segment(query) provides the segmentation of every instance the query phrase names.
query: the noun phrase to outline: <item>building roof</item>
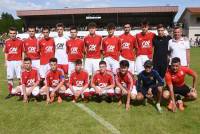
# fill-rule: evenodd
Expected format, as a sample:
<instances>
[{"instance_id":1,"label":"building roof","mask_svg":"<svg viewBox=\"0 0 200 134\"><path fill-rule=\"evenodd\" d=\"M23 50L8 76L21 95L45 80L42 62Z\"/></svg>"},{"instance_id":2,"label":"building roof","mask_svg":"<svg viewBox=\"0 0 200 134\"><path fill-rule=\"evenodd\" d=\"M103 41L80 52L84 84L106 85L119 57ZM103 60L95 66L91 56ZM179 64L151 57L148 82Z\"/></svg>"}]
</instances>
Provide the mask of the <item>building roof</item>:
<instances>
[{"instance_id":1,"label":"building roof","mask_svg":"<svg viewBox=\"0 0 200 134\"><path fill-rule=\"evenodd\" d=\"M93 8L71 8L57 9L53 9L35 10L17 10L17 15L18 17L33 16L53 15L62 15L79 14L94 14L101 13L105 14L110 13L144 13L169 12L177 13L178 11L178 6L149 6L147 7L111 7Z\"/></svg>"},{"instance_id":2,"label":"building roof","mask_svg":"<svg viewBox=\"0 0 200 134\"><path fill-rule=\"evenodd\" d=\"M178 20L179 23L181 20L182 20L186 13L187 12L192 13L190 14L195 15L199 14L200 16L200 7L187 7L187 9L186 7L184 11Z\"/></svg>"}]
</instances>

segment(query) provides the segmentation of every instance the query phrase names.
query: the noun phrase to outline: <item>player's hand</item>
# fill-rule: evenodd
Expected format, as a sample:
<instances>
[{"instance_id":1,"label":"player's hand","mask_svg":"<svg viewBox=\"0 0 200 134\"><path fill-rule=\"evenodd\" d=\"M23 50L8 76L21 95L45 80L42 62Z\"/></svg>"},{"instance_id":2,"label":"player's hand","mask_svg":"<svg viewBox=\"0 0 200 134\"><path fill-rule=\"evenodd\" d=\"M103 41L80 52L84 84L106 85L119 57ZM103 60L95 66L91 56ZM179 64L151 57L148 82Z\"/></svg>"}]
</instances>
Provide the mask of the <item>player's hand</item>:
<instances>
[{"instance_id":1,"label":"player's hand","mask_svg":"<svg viewBox=\"0 0 200 134\"><path fill-rule=\"evenodd\" d=\"M172 112L176 112L177 109L176 104L174 101L173 104Z\"/></svg>"},{"instance_id":2,"label":"player's hand","mask_svg":"<svg viewBox=\"0 0 200 134\"><path fill-rule=\"evenodd\" d=\"M127 90L123 89L122 90L122 94L128 94Z\"/></svg>"},{"instance_id":3,"label":"player's hand","mask_svg":"<svg viewBox=\"0 0 200 134\"><path fill-rule=\"evenodd\" d=\"M129 111L130 107L130 104L126 104L126 111Z\"/></svg>"},{"instance_id":4,"label":"player's hand","mask_svg":"<svg viewBox=\"0 0 200 134\"><path fill-rule=\"evenodd\" d=\"M195 88L191 88L191 92L196 92L196 89Z\"/></svg>"},{"instance_id":5,"label":"player's hand","mask_svg":"<svg viewBox=\"0 0 200 134\"><path fill-rule=\"evenodd\" d=\"M147 92L149 98L150 96L150 98L153 97L152 90L152 89L153 88L149 88Z\"/></svg>"},{"instance_id":6,"label":"player's hand","mask_svg":"<svg viewBox=\"0 0 200 134\"><path fill-rule=\"evenodd\" d=\"M48 104L50 104L50 99L47 99L46 102Z\"/></svg>"}]
</instances>

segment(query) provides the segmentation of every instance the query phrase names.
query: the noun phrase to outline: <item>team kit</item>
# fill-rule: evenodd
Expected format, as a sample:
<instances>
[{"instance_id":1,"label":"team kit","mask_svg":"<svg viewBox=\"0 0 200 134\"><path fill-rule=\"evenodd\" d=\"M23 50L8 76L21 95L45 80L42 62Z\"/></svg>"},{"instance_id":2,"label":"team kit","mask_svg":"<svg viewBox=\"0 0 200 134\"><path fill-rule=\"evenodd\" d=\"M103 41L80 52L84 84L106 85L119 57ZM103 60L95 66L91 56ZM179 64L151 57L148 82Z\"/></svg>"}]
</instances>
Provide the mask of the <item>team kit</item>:
<instances>
[{"instance_id":1,"label":"team kit","mask_svg":"<svg viewBox=\"0 0 200 134\"><path fill-rule=\"evenodd\" d=\"M124 33L119 36L113 35L116 29L113 23L107 25L108 36L104 38L96 33L97 26L94 22L88 23L88 27L89 34L82 39L77 36L79 30L74 26L69 27L70 37L64 36L64 26L61 22L56 25L57 37L49 37L50 31L49 26L44 26L42 30L42 38L35 38L36 29L35 26L29 26L28 29L29 38L22 40L16 37L17 31L15 27L10 27L9 32L10 38L5 41L4 54L5 52L5 63L7 70L8 89L9 93L5 100L14 96L18 96L26 103L30 101L34 97L36 101L45 99L48 105L55 102L62 103L63 99L70 98L74 104L83 100L84 102L93 101L101 102L103 100L110 102L117 100L119 106L124 103L127 111L130 109L132 102L136 101L145 105L150 101L154 103L158 112L162 112L161 104L162 100L166 100L168 104L167 108L174 113L178 109L182 112L185 107L184 100L195 100L197 97L196 84L197 75L189 66L188 51L190 47L188 42L185 38L181 37L181 27L175 27L173 33L173 38L164 34L165 28L161 23L157 27L158 36L149 31L149 24L146 20L141 23L141 32L136 34L135 36L131 35L131 23L124 23ZM192 76L193 80L191 86L186 85L185 80L186 75ZM14 86L13 81L15 78L19 79L19 86Z\"/></svg>"}]
</instances>

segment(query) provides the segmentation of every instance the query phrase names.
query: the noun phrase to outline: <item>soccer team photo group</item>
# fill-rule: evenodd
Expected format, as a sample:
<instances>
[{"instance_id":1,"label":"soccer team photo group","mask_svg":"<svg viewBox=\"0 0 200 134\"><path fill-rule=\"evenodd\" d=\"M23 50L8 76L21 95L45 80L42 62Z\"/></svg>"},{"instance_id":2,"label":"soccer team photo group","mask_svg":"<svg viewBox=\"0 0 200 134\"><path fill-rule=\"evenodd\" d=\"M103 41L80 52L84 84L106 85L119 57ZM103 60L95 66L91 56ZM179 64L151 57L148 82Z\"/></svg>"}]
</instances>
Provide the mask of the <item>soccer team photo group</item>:
<instances>
[{"instance_id":1,"label":"soccer team photo group","mask_svg":"<svg viewBox=\"0 0 200 134\"><path fill-rule=\"evenodd\" d=\"M85 134L95 133L102 134L143 134L147 133L158 134L169 134L173 133L182 134L198 134L200 125L199 106L200 103L198 98L200 63L199 65L200 7L195 7L185 8L179 20L175 23L174 18L179 11L177 6L152 6L148 7L127 7L83 8L50 9L32 10L18 10L17 14L23 21L23 27L19 28L21 20L12 19L12 15L3 12L0 19L0 39L1 43L0 66L1 89L0 94L0 134L19 133L43 133L47 134L60 133Z\"/></svg>"}]
</instances>

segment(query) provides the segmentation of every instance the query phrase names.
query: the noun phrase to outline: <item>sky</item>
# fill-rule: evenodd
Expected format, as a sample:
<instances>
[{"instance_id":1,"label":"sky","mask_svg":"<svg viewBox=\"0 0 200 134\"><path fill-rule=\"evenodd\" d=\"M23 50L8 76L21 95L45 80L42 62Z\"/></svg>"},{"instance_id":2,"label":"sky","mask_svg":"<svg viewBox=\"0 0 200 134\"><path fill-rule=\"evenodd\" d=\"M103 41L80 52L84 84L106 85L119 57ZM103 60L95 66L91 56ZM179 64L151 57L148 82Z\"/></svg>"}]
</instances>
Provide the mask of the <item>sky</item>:
<instances>
[{"instance_id":1,"label":"sky","mask_svg":"<svg viewBox=\"0 0 200 134\"><path fill-rule=\"evenodd\" d=\"M200 0L0 0L0 14L3 12L7 12L12 14L15 18L17 18L16 14L16 10L28 10L47 9L60 9L68 7L69 8L82 8L107 7L130 7L149 6L167 6L165 5L172 6L179 6L179 10L175 18L175 22L178 19L186 7L200 7Z\"/></svg>"}]
</instances>

